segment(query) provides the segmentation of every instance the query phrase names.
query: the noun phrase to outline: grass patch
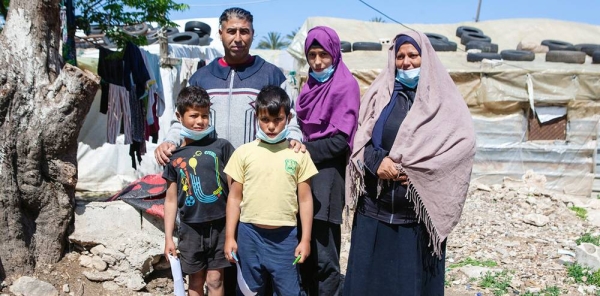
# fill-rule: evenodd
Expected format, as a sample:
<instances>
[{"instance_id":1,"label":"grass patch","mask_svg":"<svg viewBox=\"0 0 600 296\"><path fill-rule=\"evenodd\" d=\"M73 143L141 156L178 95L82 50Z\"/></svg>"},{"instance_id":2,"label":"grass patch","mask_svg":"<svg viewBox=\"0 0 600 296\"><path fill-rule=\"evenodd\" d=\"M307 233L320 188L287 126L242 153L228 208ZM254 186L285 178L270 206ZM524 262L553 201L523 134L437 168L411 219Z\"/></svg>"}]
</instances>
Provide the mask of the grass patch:
<instances>
[{"instance_id":1,"label":"grass patch","mask_svg":"<svg viewBox=\"0 0 600 296\"><path fill-rule=\"evenodd\" d=\"M498 273L494 273L488 272L480 279L479 286L483 288L489 288L495 296L499 296L508 293L508 288L510 285L511 276L509 274L507 270Z\"/></svg>"},{"instance_id":2,"label":"grass patch","mask_svg":"<svg viewBox=\"0 0 600 296\"><path fill-rule=\"evenodd\" d=\"M577 217L578 217L585 220L587 217L587 210L583 208L579 207L572 206L574 207L569 208L576 213Z\"/></svg>"},{"instance_id":3,"label":"grass patch","mask_svg":"<svg viewBox=\"0 0 600 296\"><path fill-rule=\"evenodd\" d=\"M538 293L527 292L522 295L524 296L559 296L562 294L561 289L555 286L550 286L552 287L547 287Z\"/></svg>"},{"instance_id":4,"label":"grass patch","mask_svg":"<svg viewBox=\"0 0 600 296\"><path fill-rule=\"evenodd\" d=\"M594 272L590 269L579 264L574 264L567 267L567 272L568 276L574 279L575 283L584 283L589 285L593 285L600 288L600 269Z\"/></svg>"},{"instance_id":5,"label":"grass patch","mask_svg":"<svg viewBox=\"0 0 600 296\"><path fill-rule=\"evenodd\" d=\"M449 278L447 274L445 280L444 285L447 289L448 288L452 286L452 282L456 280L455 276L450 276Z\"/></svg>"},{"instance_id":6,"label":"grass patch","mask_svg":"<svg viewBox=\"0 0 600 296\"><path fill-rule=\"evenodd\" d=\"M472 266L491 267L496 267L497 263L491 260L484 260L486 261L476 260L469 257L458 263L450 264L449 267L450 269L461 267L468 265Z\"/></svg>"},{"instance_id":7,"label":"grass patch","mask_svg":"<svg viewBox=\"0 0 600 296\"><path fill-rule=\"evenodd\" d=\"M597 246L600 246L600 236L594 236L590 233L586 233L576 240L577 245L579 245L582 243L590 243Z\"/></svg>"}]
</instances>

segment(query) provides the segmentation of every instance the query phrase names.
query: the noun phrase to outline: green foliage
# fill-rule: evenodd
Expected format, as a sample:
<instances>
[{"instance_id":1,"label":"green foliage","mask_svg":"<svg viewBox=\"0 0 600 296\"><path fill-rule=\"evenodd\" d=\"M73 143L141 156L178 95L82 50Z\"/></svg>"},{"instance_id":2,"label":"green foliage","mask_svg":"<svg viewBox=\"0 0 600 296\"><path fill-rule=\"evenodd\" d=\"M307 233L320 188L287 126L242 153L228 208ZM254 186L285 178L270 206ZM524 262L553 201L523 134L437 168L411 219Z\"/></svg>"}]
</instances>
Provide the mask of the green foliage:
<instances>
[{"instance_id":1,"label":"green foliage","mask_svg":"<svg viewBox=\"0 0 600 296\"><path fill-rule=\"evenodd\" d=\"M550 286L552 287L547 287L538 293L527 292L522 295L526 296L558 296L562 294L560 288L559 288L555 286Z\"/></svg>"},{"instance_id":2,"label":"green foliage","mask_svg":"<svg viewBox=\"0 0 600 296\"><path fill-rule=\"evenodd\" d=\"M583 266L579 264L574 264L567 267L567 275L573 279L577 283L585 283L589 285L593 285L600 288L600 269L594 272L589 268Z\"/></svg>"},{"instance_id":3,"label":"green foliage","mask_svg":"<svg viewBox=\"0 0 600 296\"><path fill-rule=\"evenodd\" d=\"M489 288L494 295L498 296L506 294L510 285L511 277L506 270L498 273L494 273L488 272L480 279L479 286L483 288Z\"/></svg>"},{"instance_id":4,"label":"green foliage","mask_svg":"<svg viewBox=\"0 0 600 296\"><path fill-rule=\"evenodd\" d=\"M578 217L585 220L587 217L587 210L583 208L579 207L572 206L574 207L569 208L576 213L577 217Z\"/></svg>"},{"instance_id":5,"label":"green foliage","mask_svg":"<svg viewBox=\"0 0 600 296\"><path fill-rule=\"evenodd\" d=\"M268 35L263 37L263 38L259 43L257 46L258 49L281 49L286 47L290 44L288 43L290 42L282 40L281 34L276 32L268 32Z\"/></svg>"},{"instance_id":6,"label":"green foliage","mask_svg":"<svg viewBox=\"0 0 600 296\"><path fill-rule=\"evenodd\" d=\"M371 22L385 23L386 22L383 18L379 17L374 17L369 20Z\"/></svg>"},{"instance_id":7,"label":"green foliage","mask_svg":"<svg viewBox=\"0 0 600 296\"><path fill-rule=\"evenodd\" d=\"M576 240L577 245L579 245L582 243L590 243L597 246L600 246L600 236L594 236L590 233L584 233L583 236Z\"/></svg>"},{"instance_id":8,"label":"green foliage","mask_svg":"<svg viewBox=\"0 0 600 296\"><path fill-rule=\"evenodd\" d=\"M167 26L177 26L169 18L170 11L183 11L190 7L185 4L180 4L170 0L74 0L76 9L80 14L77 21L77 26L85 31L89 30L91 24L98 24L108 37L116 43L118 48L123 48L128 40L138 45L145 45L147 41L144 36L135 36L128 33L121 28L124 26L148 22L156 22L160 27Z\"/></svg>"},{"instance_id":9,"label":"green foliage","mask_svg":"<svg viewBox=\"0 0 600 296\"><path fill-rule=\"evenodd\" d=\"M467 257L467 258L460 262L449 265L449 268L455 268L462 267L468 265L472 266L493 267L497 266L497 263L493 261L489 260L482 261L473 259L469 257Z\"/></svg>"}]
</instances>

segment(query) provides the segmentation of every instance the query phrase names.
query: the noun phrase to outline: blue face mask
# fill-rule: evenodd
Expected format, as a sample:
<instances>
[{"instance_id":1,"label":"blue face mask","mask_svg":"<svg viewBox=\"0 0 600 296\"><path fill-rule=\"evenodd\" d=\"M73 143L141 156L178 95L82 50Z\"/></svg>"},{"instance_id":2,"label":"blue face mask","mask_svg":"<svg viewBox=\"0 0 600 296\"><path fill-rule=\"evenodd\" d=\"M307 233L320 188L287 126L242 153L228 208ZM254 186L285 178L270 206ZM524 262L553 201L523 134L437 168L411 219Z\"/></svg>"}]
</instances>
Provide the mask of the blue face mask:
<instances>
[{"instance_id":1,"label":"blue face mask","mask_svg":"<svg viewBox=\"0 0 600 296\"><path fill-rule=\"evenodd\" d=\"M262 130L260 127L257 129L256 136L260 140L270 144L273 144L278 143L288 138L289 132L287 124L284 128L278 135L273 138L268 137ZM258 124L257 122L257 126L259 126Z\"/></svg>"},{"instance_id":2,"label":"blue face mask","mask_svg":"<svg viewBox=\"0 0 600 296\"><path fill-rule=\"evenodd\" d=\"M320 72L316 72L311 70L309 74L315 79L319 82L321 83L325 82L330 79L330 78L334 71L333 65L330 65L330 66L324 69Z\"/></svg>"},{"instance_id":3,"label":"blue face mask","mask_svg":"<svg viewBox=\"0 0 600 296\"><path fill-rule=\"evenodd\" d=\"M182 125L181 128L180 135L183 137L197 141L202 139L214 131L214 126L208 126L205 130L199 131L190 130Z\"/></svg>"},{"instance_id":4,"label":"blue face mask","mask_svg":"<svg viewBox=\"0 0 600 296\"><path fill-rule=\"evenodd\" d=\"M415 88L418 84L419 79L420 75L420 68L414 68L416 69L405 70L397 69L396 72L396 81L397 81L410 88Z\"/></svg>"}]
</instances>

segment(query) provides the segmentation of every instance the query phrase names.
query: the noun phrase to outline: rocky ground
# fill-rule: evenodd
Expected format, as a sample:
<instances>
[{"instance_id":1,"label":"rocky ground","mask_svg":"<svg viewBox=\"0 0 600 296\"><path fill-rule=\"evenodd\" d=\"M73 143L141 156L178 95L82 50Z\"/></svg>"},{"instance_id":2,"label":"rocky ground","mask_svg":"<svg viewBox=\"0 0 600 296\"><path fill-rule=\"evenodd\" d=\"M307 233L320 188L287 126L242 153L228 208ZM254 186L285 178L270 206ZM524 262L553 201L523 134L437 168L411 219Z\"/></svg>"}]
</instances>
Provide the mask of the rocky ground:
<instances>
[{"instance_id":1,"label":"rocky ground","mask_svg":"<svg viewBox=\"0 0 600 296\"><path fill-rule=\"evenodd\" d=\"M567 266L578 262L577 240L585 234L600 235L600 201L597 197L581 198L559 194L543 190L543 176L526 176L522 181L506 181L502 184L489 186L472 184L460 223L448 239L446 265L446 295L600 295L599 287L585 282L576 283L567 273ZM125 288L129 284L118 280L110 281L92 281L88 279L91 271L89 259L100 250L78 250L74 248L57 264L40 267L31 278L22 278L13 282L2 282L1 295L12 295L28 289L37 289L33 295L44 295L45 291L55 295L164 295L172 293L172 281L165 261L154 262L154 271L140 283L145 286L137 291ZM349 248L350 229L344 228L341 264L345 270ZM573 207L587 210L587 214L578 216Z\"/></svg>"}]
</instances>

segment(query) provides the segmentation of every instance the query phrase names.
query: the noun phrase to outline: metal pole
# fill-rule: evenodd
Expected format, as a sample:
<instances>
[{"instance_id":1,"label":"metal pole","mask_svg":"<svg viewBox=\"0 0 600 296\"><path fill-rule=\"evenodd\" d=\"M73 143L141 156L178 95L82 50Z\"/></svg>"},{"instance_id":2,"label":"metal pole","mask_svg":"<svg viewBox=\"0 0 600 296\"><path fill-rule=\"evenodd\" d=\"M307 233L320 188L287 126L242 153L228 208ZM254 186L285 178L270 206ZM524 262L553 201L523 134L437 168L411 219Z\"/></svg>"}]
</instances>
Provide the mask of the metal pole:
<instances>
[{"instance_id":1,"label":"metal pole","mask_svg":"<svg viewBox=\"0 0 600 296\"><path fill-rule=\"evenodd\" d=\"M475 22L478 22L479 20L480 11L482 0L479 0L478 3L477 11L476 13Z\"/></svg>"}]
</instances>

